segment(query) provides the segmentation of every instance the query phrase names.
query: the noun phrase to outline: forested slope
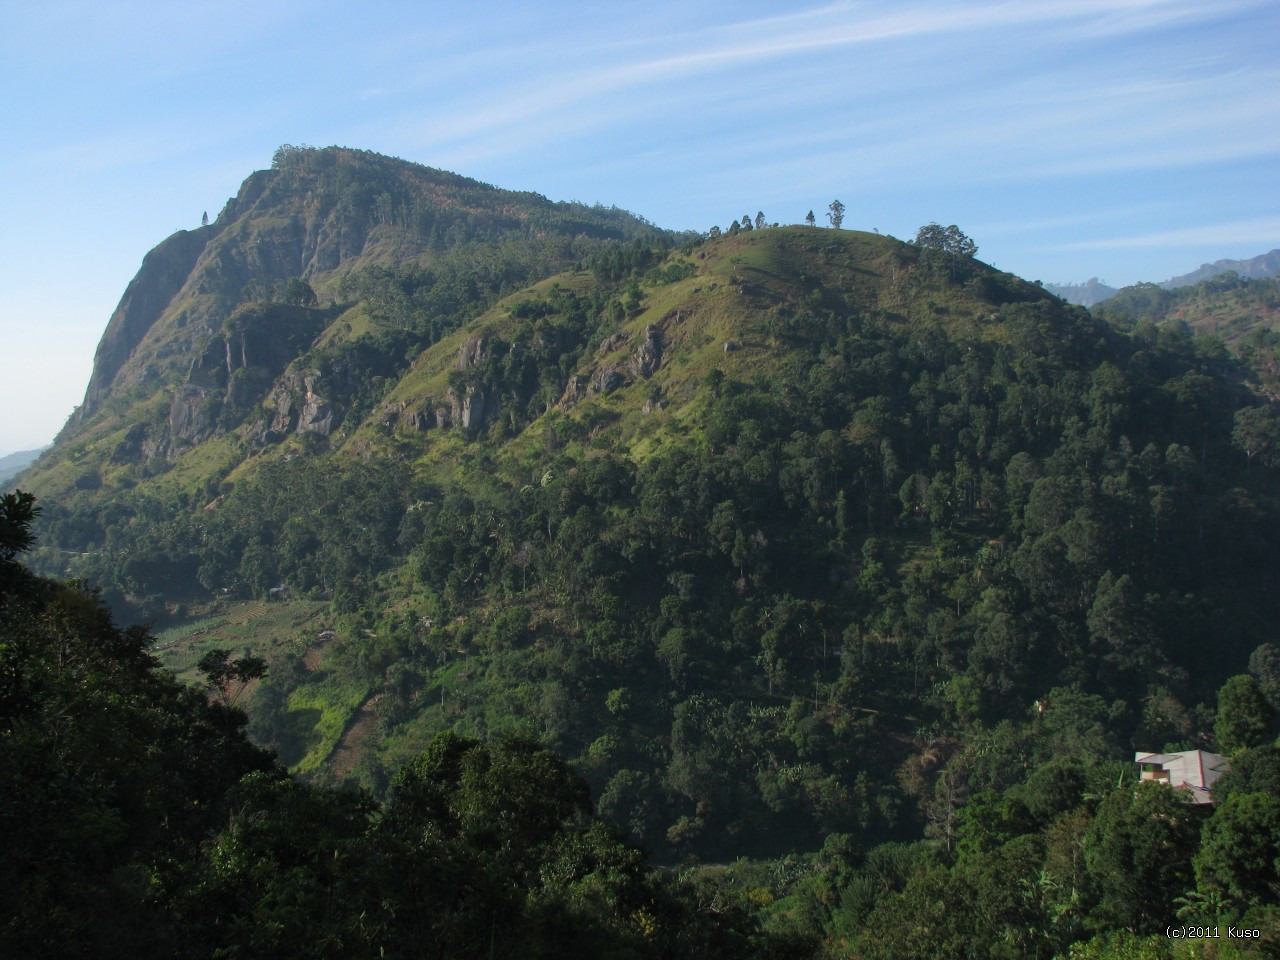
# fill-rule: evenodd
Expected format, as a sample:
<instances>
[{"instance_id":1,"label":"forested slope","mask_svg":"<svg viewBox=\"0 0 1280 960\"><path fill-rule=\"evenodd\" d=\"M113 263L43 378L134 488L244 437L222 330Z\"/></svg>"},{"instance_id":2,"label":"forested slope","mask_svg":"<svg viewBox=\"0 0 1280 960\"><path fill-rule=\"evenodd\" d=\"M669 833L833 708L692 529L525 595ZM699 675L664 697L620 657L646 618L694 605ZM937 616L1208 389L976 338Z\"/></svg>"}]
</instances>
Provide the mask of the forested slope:
<instances>
[{"instance_id":1,"label":"forested slope","mask_svg":"<svg viewBox=\"0 0 1280 960\"><path fill-rule=\"evenodd\" d=\"M83 589L34 577L20 563L37 509L26 494L0 497L0 744L0 948L7 956L182 957L530 957L793 956L813 943L764 931L748 910L708 910L689 883L650 872L642 854L610 835L592 815L587 786L558 758L533 741L512 736L490 745L443 734L397 773L391 798L380 805L361 795L297 782L244 736L245 715L230 703L251 671L235 660L202 691L180 685L148 654L145 629L117 627L99 601Z\"/></svg>"},{"instance_id":2,"label":"forested slope","mask_svg":"<svg viewBox=\"0 0 1280 960\"><path fill-rule=\"evenodd\" d=\"M1117 325L1146 323L1184 325L1195 334L1214 336L1264 367L1275 378L1276 323L1280 315L1280 281L1273 277L1248 278L1229 270L1191 286L1167 289L1154 284L1140 284L1126 288L1107 301L1092 308L1095 315Z\"/></svg>"},{"instance_id":3,"label":"forested slope","mask_svg":"<svg viewBox=\"0 0 1280 960\"><path fill-rule=\"evenodd\" d=\"M517 734L556 749L585 778L603 821L663 862L765 860L698 874L714 901L759 913L769 930L846 956L1005 955L1057 955L1094 937L1093 956L1130 949L1112 934L1152 935L1178 918L1274 923L1274 712L1280 690L1276 425L1258 357L1174 324L1100 318L958 252L855 231L769 227L680 244L658 232L586 246L518 289L495 282L451 313L436 302L441 277L420 262L352 270L325 306L252 300L233 308L219 334L190 354L184 379L141 399L122 420L70 431L28 479L45 503L37 565L104 584L107 598L169 624L215 613L231 600L328 603L324 623L265 649L270 671L248 700L249 731L295 769L385 792L396 771L442 731L487 742ZM1178 814L1177 797L1126 784L1133 751L1199 747L1240 754L1239 798L1198 819ZM236 351L277 353L257 392L238 393ZM176 415L195 388L217 400L206 420ZM1252 867L1221 854L1244 835L1258 838ZM129 418L147 409L153 418L133 442ZM968 904L935 917L938 902Z\"/></svg>"}]
</instances>

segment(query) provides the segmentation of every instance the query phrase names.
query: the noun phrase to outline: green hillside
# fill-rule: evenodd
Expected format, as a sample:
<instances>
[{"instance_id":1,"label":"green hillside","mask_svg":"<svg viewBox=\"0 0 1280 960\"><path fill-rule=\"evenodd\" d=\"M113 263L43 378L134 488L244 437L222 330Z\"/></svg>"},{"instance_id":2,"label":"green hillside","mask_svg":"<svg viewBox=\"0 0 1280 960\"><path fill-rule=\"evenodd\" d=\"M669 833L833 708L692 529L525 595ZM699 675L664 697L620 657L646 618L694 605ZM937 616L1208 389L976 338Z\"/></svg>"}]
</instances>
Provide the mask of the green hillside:
<instances>
[{"instance_id":1,"label":"green hillside","mask_svg":"<svg viewBox=\"0 0 1280 960\"><path fill-rule=\"evenodd\" d=\"M1267 781L1280 685L1276 420L1252 354L1154 316L1120 317L1124 292L1093 314L959 252L851 230L770 226L707 239L672 236L616 211L559 206L346 151L286 152L273 172L241 198L283 190L276 213L230 221L271 249L286 245L269 224L328 203L333 182L383 208L345 163L415 185L394 210L471 211L476 233L437 256L429 229L408 213L388 215L395 245L372 228L338 266L279 274L280 291L215 302L180 297L162 309L116 373L94 372L102 391L23 481L44 504L33 566L100 585L110 604L165 631L170 665L184 670L202 649L250 649L268 658L268 674L247 696L250 734L300 775L384 794L396 772L441 733L487 742L535 740L564 756L589 787L600 819L663 863L739 863L697 875L773 931L836 956L941 956L982 938L961 919L929 920L930 903L955 898L999 915L1010 955L1057 956L1090 937L1155 936L1174 897L1196 897L1184 915L1240 918L1266 903L1266 879L1228 877L1212 837L1120 784L1135 751L1262 748L1255 785ZM1110 838L1147 822L1151 811L1179 835L1141 841L1180 850L1133 895ZM1036 888L1034 900L995 904L1006 874ZM341 198L325 216L334 236L353 236ZM182 290L208 288L216 275L197 265ZM204 309L196 337L180 318Z\"/></svg>"},{"instance_id":2,"label":"green hillside","mask_svg":"<svg viewBox=\"0 0 1280 960\"><path fill-rule=\"evenodd\" d=\"M641 238L667 243L672 236L621 210L553 202L536 194L509 192L453 174L362 151L284 147L278 149L271 169L252 174L211 225L174 234L149 253L105 329L85 398L58 441L130 443L137 449L117 454L147 463L171 462L181 444L202 441L234 425L311 345L324 348L347 381L385 375L403 367L405 350L419 348L476 314L500 294L557 271L595 250ZM339 318L334 311L338 303L364 302L366 310ZM384 366L369 370L371 351Z\"/></svg>"},{"instance_id":3,"label":"green hillside","mask_svg":"<svg viewBox=\"0 0 1280 960\"><path fill-rule=\"evenodd\" d=\"M1249 278L1229 271L1192 285L1167 290L1153 284L1140 284L1124 289L1111 299L1093 308L1094 314L1116 324L1148 323L1184 325L1195 334L1220 338L1227 346L1249 354L1265 348L1274 354L1277 327L1280 323L1280 282L1273 278ZM1274 367L1274 355L1269 360Z\"/></svg>"}]
</instances>

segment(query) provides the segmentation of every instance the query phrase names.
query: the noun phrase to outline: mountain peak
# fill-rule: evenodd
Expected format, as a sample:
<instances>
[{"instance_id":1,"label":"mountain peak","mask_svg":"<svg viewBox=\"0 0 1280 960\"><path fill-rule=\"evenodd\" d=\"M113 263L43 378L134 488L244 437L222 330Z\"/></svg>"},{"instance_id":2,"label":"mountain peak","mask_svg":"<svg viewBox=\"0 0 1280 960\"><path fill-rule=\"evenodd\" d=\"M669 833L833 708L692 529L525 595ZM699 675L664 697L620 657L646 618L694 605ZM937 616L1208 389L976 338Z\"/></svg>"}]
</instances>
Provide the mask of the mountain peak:
<instances>
[{"instance_id":1,"label":"mountain peak","mask_svg":"<svg viewBox=\"0 0 1280 960\"><path fill-rule=\"evenodd\" d=\"M305 279L325 302L335 299L341 280L369 267L394 270L410 264L426 267L473 245L500 245L557 238L561 244L553 265L564 265L582 252L573 248L575 240L618 241L663 234L641 219L617 209L553 202L538 194L507 191L459 175L370 152L337 147L319 148L283 146L276 152L271 169L252 172L213 223L191 231L179 231L150 251L112 316L98 348L85 400L67 426L74 431L90 422L112 391L140 383L183 375L182 358L189 358L238 306L247 300L270 300L290 279Z\"/></svg>"}]
</instances>

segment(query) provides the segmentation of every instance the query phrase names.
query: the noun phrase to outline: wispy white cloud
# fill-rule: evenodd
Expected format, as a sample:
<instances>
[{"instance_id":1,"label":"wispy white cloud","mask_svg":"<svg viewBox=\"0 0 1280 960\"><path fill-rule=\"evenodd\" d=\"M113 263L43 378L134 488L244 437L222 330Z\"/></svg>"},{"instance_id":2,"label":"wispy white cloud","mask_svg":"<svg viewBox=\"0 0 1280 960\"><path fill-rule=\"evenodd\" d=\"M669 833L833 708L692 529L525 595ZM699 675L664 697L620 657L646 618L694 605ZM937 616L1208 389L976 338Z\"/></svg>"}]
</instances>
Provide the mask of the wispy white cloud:
<instances>
[{"instance_id":1,"label":"wispy white cloud","mask_svg":"<svg viewBox=\"0 0 1280 960\"><path fill-rule=\"evenodd\" d=\"M1109 37L1189 24L1198 21L1245 15L1251 10L1262 8L1270 0L1224 0L1220 3L1207 4L1193 0L1133 0L1116 4L1105 2L1091 5L1098 16L1077 22L1070 31L1072 37L1086 41L1095 41Z\"/></svg>"},{"instance_id":2,"label":"wispy white cloud","mask_svg":"<svg viewBox=\"0 0 1280 960\"><path fill-rule=\"evenodd\" d=\"M173 139L156 135L135 132L87 139L42 150L32 156L33 165L61 168L76 174L95 173L115 167L140 167L162 159L172 158L177 153L186 152L189 148L175 143Z\"/></svg>"},{"instance_id":3,"label":"wispy white cloud","mask_svg":"<svg viewBox=\"0 0 1280 960\"><path fill-rule=\"evenodd\" d=\"M39 4L19 4L6 11L4 39L0 40L0 52L10 63L0 70L47 75L74 65L76 72L107 70L113 75L103 80L115 84L129 81L156 82L208 70L212 63L223 64L235 51L242 51L278 33L286 36L290 26L312 15L305 0L275 0L267 5L248 0L224 0L216 4L180 4L122 0L108 4L48 0Z\"/></svg>"},{"instance_id":4,"label":"wispy white cloud","mask_svg":"<svg viewBox=\"0 0 1280 960\"><path fill-rule=\"evenodd\" d=\"M1012 31L1032 24L1059 23L1089 23L1092 36L1119 35L1150 28L1154 23L1223 14L1220 6L1208 14L1203 4L1182 0L1085 0L1074 3L997 0L998 2L958 4L923 3L907 4L886 15L866 16L863 4L839 3L787 17L754 20L707 31L693 51L644 61L618 68L616 76L639 78L668 75L672 70L708 68L830 48L985 30ZM1257 4L1236 2L1235 6L1252 6Z\"/></svg>"},{"instance_id":5,"label":"wispy white cloud","mask_svg":"<svg viewBox=\"0 0 1280 960\"><path fill-rule=\"evenodd\" d=\"M1183 227L1127 236L1090 239L1057 245L1046 249L1065 251L1094 250L1119 250L1167 247L1192 247L1247 243L1280 247L1280 215L1187 227Z\"/></svg>"},{"instance_id":6,"label":"wispy white cloud","mask_svg":"<svg viewBox=\"0 0 1280 960\"><path fill-rule=\"evenodd\" d=\"M212 152L225 146L228 129L213 130L201 125L192 118L186 117L168 120L162 124L131 123L128 128L116 133L88 137L45 147L32 152L24 161L28 168L47 172L51 169L74 175L98 174L115 169L143 170L160 165L172 165L180 162L189 163L194 157L203 163Z\"/></svg>"},{"instance_id":7,"label":"wispy white cloud","mask_svg":"<svg viewBox=\"0 0 1280 960\"><path fill-rule=\"evenodd\" d=\"M975 226L975 230L979 230L984 238L1011 237L1024 236L1115 221L1119 219L1131 220L1150 214L1155 207L1151 204L1132 204L1120 207L1092 208L1082 212L1044 217L1022 217L1010 220L989 220Z\"/></svg>"},{"instance_id":8,"label":"wispy white cloud","mask_svg":"<svg viewBox=\"0 0 1280 960\"><path fill-rule=\"evenodd\" d=\"M982 84L971 63L944 82L936 69L919 78L900 68L859 74L858 62L869 55L825 61L815 71L811 54L863 46L886 55L902 41L970 34L1012 38L1029 28L1047 31L1045 40L1064 50L1069 29L1087 29L1092 37L1126 35L1223 12L1188 0L1088 0L1071 4L1000 0L976 4L913 3L885 15L863 4L835 3L779 17L742 21L642 43L638 40L610 43L605 57L590 36L570 38L577 55L535 72L467 91L445 103L406 110L395 124L411 144L461 158L515 154L564 137L618 125L646 113L666 95L681 96L697 78L722 77L720 82L704 84L697 95L704 106L713 97L749 99L745 88L755 87L749 103L762 109L768 83L796 114L828 109L847 126L851 112L899 110L898 128L883 130L884 141L866 145L847 135L845 151L875 170L893 174L903 156L923 149L936 156L970 148L977 159L999 145L1007 162L999 166L1002 177L1129 169L1149 163L1190 163L1269 154L1276 146L1264 123L1248 126L1240 117L1280 114L1280 101L1225 81L1220 70L1193 77L1184 64L1176 71L1135 77L1124 60L1101 71L1107 82L1095 81L1073 57L1024 91ZM1183 153L1166 148L1176 128L1199 143ZM797 83L789 71L805 69L816 75L807 87ZM918 100L908 91L918 84L931 85L928 98ZM1200 110L1217 95L1235 104ZM968 174L980 179L989 163L975 164ZM657 57L645 55L656 46L676 52ZM1249 10L1258 4L1242 0L1231 9ZM1135 132L1145 126L1145 150ZM966 176L963 162L951 170Z\"/></svg>"}]
</instances>

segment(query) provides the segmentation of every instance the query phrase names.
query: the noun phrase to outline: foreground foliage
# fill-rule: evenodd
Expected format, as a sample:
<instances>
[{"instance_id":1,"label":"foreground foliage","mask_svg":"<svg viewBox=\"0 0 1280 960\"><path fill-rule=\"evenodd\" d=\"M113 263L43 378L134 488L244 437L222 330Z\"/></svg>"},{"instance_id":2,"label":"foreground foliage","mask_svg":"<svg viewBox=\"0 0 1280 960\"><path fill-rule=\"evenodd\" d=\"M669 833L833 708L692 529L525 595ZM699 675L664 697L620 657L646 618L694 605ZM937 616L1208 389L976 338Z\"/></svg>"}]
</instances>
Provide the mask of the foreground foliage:
<instances>
[{"instance_id":1,"label":"foreground foliage","mask_svg":"<svg viewBox=\"0 0 1280 960\"><path fill-rule=\"evenodd\" d=\"M343 957L788 956L805 940L764 934L746 911L708 913L683 886L651 872L640 852L616 838L593 816L586 784L560 759L529 739L509 738L491 745L445 734L400 771L381 807L359 792L335 791L294 781L242 734L246 718L221 696L207 698L157 669L143 628L117 629L101 602L82 588L35 578L14 561L29 543L30 496L11 493L0 505L0 774L0 949L6 956ZM213 670L209 684L224 694L225 670Z\"/></svg>"}]
</instances>

